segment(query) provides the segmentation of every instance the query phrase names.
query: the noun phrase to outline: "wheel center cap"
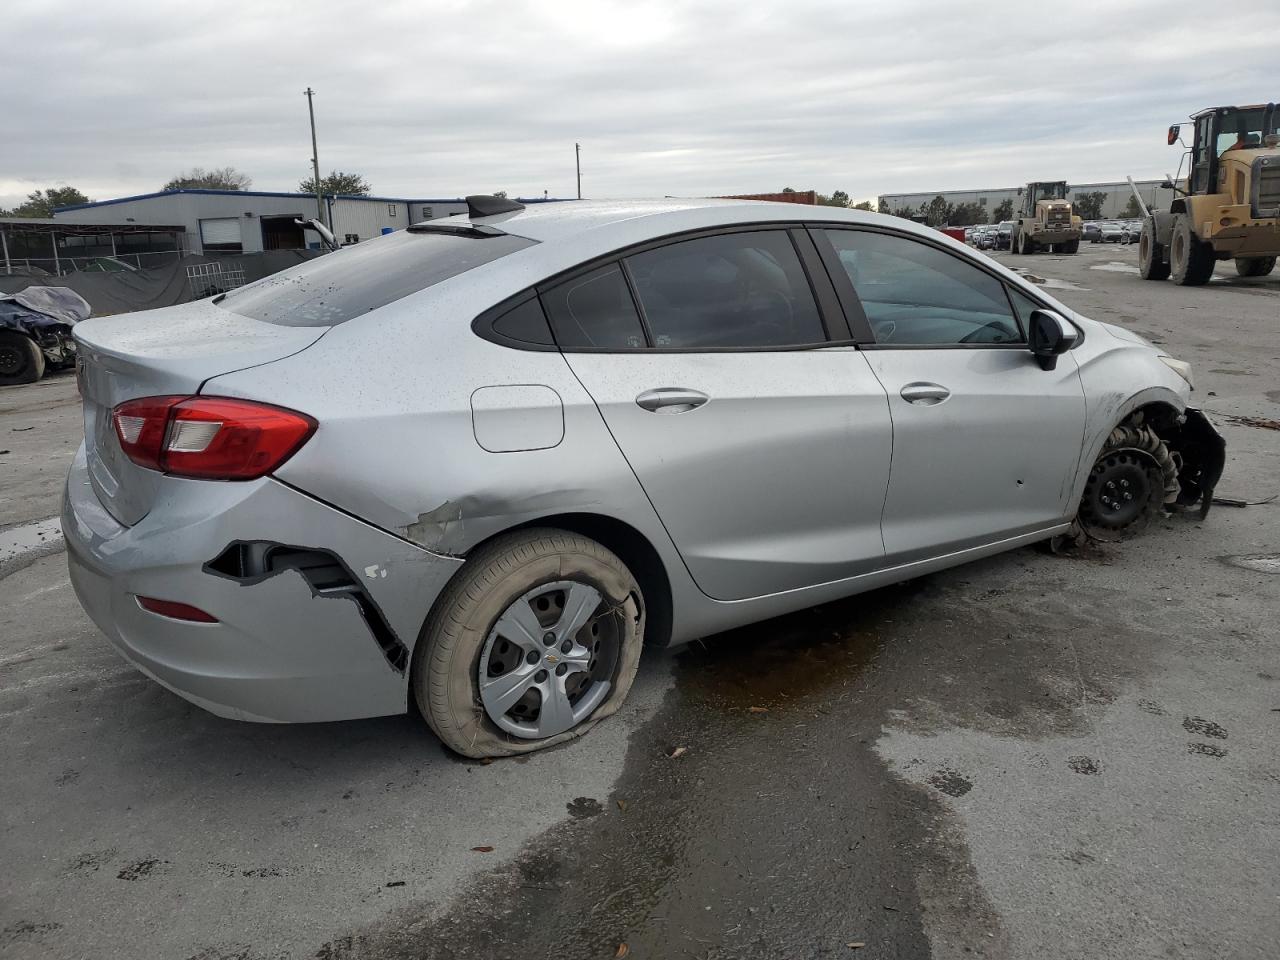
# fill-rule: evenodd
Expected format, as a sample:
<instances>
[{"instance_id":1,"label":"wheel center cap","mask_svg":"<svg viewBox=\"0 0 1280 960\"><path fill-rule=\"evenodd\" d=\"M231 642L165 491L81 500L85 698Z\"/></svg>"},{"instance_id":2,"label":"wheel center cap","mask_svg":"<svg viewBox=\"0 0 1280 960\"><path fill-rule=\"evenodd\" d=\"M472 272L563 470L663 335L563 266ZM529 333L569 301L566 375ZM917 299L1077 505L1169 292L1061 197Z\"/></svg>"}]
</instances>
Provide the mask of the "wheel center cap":
<instances>
[{"instance_id":1,"label":"wheel center cap","mask_svg":"<svg viewBox=\"0 0 1280 960\"><path fill-rule=\"evenodd\" d=\"M554 654L547 654L545 658L546 662L553 664L558 662L559 658Z\"/></svg>"}]
</instances>

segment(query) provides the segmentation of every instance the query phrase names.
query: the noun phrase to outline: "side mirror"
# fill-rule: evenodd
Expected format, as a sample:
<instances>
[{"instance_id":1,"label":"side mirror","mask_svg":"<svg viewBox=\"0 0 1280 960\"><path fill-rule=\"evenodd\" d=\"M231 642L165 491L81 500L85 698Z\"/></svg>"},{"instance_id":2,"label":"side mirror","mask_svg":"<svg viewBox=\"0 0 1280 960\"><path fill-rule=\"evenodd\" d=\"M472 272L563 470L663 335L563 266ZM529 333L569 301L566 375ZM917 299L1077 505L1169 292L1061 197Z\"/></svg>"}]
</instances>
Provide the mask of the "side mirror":
<instances>
[{"instance_id":1,"label":"side mirror","mask_svg":"<svg viewBox=\"0 0 1280 960\"><path fill-rule=\"evenodd\" d=\"M1058 356L1070 349L1078 339L1078 332L1066 319L1054 311L1043 309L1036 309L1030 314L1028 337L1030 350L1043 370L1050 371L1056 368Z\"/></svg>"},{"instance_id":2,"label":"side mirror","mask_svg":"<svg viewBox=\"0 0 1280 960\"><path fill-rule=\"evenodd\" d=\"M1180 134L1180 125L1175 124L1169 127L1168 132L1167 143L1171 146L1178 142Z\"/></svg>"}]
</instances>

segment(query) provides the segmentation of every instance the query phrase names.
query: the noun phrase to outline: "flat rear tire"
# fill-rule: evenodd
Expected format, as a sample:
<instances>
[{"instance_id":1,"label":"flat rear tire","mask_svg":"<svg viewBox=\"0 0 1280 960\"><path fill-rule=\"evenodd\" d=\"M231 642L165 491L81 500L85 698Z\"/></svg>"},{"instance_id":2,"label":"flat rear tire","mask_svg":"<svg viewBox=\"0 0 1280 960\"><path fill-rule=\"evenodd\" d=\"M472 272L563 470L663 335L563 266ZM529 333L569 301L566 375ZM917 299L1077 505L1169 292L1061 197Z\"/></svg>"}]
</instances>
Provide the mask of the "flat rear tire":
<instances>
[{"instance_id":1,"label":"flat rear tire","mask_svg":"<svg viewBox=\"0 0 1280 960\"><path fill-rule=\"evenodd\" d=\"M643 596L633 575L619 557L598 542L567 531L545 528L516 531L476 549L436 602L414 650L410 688L423 717L448 749L473 758L511 756L547 747L581 736L620 707L635 680L645 628Z\"/></svg>"}]
</instances>

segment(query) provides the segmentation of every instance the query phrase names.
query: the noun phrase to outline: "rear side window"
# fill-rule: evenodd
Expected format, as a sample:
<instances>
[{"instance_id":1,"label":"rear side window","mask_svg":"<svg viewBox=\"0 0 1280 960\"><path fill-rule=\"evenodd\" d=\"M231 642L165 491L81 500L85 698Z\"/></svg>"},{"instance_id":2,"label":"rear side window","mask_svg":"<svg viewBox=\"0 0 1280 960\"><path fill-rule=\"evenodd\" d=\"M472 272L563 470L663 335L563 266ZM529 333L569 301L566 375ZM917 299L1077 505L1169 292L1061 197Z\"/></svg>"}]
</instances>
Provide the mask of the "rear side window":
<instances>
[{"instance_id":1,"label":"rear side window","mask_svg":"<svg viewBox=\"0 0 1280 960\"><path fill-rule=\"evenodd\" d=\"M1000 344L1022 341L1022 335L1001 281L958 257L921 241L868 231L830 230L826 232L866 314L877 344L889 346L979 344Z\"/></svg>"},{"instance_id":2,"label":"rear side window","mask_svg":"<svg viewBox=\"0 0 1280 960\"><path fill-rule=\"evenodd\" d=\"M553 328L557 344L564 350L638 349L646 347L646 338L626 280L617 263L612 263L564 282L542 294L542 302Z\"/></svg>"},{"instance_id":3,"label":"rear side window","mask_svg":"<svg viewBox=\"0 0 1280 960\"><path fill-rule=\"evenodd\" d=\"M807 278L791 239L784 230L732 233L674 243L628 257L627 262L655 347L695 349L789 346L826 342L826 334Z\"/></svg>"},{"instance_id":4,"label":"rear side window","mask_svg":"<svg viewBox=\"0 0 1280 960\"><path fill-rule=\"evenodd\" d=\"M331 327L536 243L530 239L504 234L489 235L400 231L378 239L336 251L227 293L218 303L223 309L261 321L288 326Z\"/></svg>"}]
</instances>

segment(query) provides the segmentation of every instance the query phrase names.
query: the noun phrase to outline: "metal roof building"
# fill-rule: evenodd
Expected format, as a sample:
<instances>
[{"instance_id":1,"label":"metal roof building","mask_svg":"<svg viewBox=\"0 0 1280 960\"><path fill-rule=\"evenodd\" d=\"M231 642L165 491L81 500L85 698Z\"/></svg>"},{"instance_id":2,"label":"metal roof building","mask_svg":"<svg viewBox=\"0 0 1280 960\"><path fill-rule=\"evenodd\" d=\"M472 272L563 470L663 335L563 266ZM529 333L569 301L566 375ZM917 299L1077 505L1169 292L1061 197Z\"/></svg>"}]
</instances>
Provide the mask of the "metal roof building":
<instances>
[{"instance_id":1,"label":"metal roof building","mask_svg":"<svg viewBox=\"0 0 1280 960\"><path fill-rule=\"evenodd\" d=\"M316 198L310 193L181 189L64 207L54 210L54 220L60 223L166 224L181 224L186 232L185 248L191 253L253 253L266 250L320 248L320 236L295 224L296 219L316 217ZM338 195L324 197L325 219L340 242L357 243L413 223L466 212L466 200L459 198L433 199ZM524 203L556 202L547 197L520 201Z\"/></svg>"}]
</instances>

